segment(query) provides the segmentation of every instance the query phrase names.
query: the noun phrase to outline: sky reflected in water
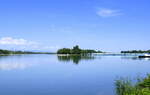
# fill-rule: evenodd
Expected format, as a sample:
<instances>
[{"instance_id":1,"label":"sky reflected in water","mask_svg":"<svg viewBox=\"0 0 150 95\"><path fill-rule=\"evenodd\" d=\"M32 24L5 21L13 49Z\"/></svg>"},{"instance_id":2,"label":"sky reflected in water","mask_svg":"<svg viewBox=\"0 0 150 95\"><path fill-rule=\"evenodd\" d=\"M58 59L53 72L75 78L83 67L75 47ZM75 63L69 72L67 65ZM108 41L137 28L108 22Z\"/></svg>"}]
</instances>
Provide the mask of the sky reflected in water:
<instances>
[{"instance_id":1,"label":"sky reflected in water","mask_svg":"<svg viewBox=\"0 0 150 95\"><path fill-rule=\"evenodd\" d=\"M148 59L139 59L135 56L105 56L103 55L99 56L95 55L89 56L68 56L46 55L40 55L36 54L38 55L21 55L5 56L1 56L0 59L0 95L115 95L114 85L114 81L119 77L129 77L133 78L139 75L143 76L150 72L150 60Z\"/></svg>"}]
</instances>

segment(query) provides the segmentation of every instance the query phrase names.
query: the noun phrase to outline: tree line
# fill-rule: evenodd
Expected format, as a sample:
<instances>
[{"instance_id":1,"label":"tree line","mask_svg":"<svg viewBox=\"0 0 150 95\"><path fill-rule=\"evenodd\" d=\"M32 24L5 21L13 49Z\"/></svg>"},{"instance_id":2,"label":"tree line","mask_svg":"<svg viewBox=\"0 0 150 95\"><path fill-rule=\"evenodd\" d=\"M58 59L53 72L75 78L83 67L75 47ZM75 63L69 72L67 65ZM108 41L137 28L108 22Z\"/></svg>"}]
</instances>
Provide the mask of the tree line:
<instances>
[{"instance_id":1,"label":"tree line","mask_svg":"<svg viewBox=\"0 0 150 95\"><path fill-rule=\"evenodd\" d=\"M82 54L95 53L102 53L102 51L98 51L90 49L80 49L78 45L74 46L72 49L68 48L63 48L58 50L57 53L58 54Z\"/></svg>"},{"instance_id":2,"label":"tree line","mask_svg":"<svg viewBox=\"0 0 150 95\"><path fill-rule=\"evenodd\" d=\"M51 54L47 52L36 52L24 51L16 51L6 50L0 49L0 54L9 54L7 55L12 54Z\"/></svg>"},{"instance_id":3,"label":"tree line","mask_svg":"<svg viewBox=\"0 0 150 95\"><path fill-rule=\"evenodd\" d=\"M132 50L128 51L121 51L121 53L150 53L150 50L144 50L146 51L140 50Z\"/></svg>"}]
</instances>

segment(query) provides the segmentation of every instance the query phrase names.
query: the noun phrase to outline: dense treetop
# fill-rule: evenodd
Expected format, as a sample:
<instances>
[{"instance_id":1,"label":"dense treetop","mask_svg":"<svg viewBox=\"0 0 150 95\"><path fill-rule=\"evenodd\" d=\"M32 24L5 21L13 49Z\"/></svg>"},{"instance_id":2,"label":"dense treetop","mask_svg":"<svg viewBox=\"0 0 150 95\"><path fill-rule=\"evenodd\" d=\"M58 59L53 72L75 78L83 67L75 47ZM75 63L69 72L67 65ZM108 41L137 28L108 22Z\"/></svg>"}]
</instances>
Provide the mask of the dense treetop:
<instances>
[{"instance_id":1,"label":"dense treetop","mask_svg":"<svg viewBox=\"0 0 150 95\"><path fill-rule=\"evenodd\" d=\"M88 49L80 49L78 45L74 46L72 49L68 48L63 48L58 50L57 53L58 54L80 54L93 53L101 53L103 52L94 50Z\"/></svg>"}]
</instances>

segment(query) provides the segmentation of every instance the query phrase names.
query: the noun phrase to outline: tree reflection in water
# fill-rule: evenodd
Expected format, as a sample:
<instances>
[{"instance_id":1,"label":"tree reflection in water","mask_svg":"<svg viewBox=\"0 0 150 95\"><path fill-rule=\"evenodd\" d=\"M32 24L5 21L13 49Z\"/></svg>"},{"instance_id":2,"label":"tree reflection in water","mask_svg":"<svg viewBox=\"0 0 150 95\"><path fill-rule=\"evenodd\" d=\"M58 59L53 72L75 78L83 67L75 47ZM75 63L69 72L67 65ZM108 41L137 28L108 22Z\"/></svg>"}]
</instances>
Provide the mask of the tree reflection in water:
<instances>
[{"instance_id":1,"label":"tree reflection in water","mask_svg":"<svg viewBox=\"0 0 150 95\"><path fill-rule=\"evenodd\" d=\"M60 55L58 54L57 56L59 61L70 62L71 61L76 64L80 64L78 63L82 60L94 60L95 58L92 54L80 55L81 54L67 55Z\"/></svg>"}]
</instances>

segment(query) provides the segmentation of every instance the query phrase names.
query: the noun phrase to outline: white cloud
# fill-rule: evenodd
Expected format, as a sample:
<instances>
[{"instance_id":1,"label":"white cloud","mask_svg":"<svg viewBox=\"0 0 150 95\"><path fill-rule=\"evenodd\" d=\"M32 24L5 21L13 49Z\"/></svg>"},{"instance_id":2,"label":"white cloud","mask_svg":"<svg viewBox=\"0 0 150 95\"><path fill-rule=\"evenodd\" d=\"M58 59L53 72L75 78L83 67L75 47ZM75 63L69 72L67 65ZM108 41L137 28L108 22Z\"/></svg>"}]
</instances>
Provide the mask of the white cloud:
<instances>
[{"instance_id":1,"label":"white cloud","mask_svg":"<svg viewBox=\"0 0 150 95\"><path fill-rule=\"evenodd\" d=\"M38 44L38 43L26 40L21 38L19 39L14 38L10 37L4 37L0 39L0 45L26 45L24 46L28 45L31 45Z\"/></svg>"},{"instance_id":2,"label":"white cloud","mask_svg":"<svg viewBox=\"0 0 150 95\"><path fill-rule=\"evenodd\" d=\"M13 50L11 49L16 50L23 50L30 51L34 50L41 51L57 51L57 49L61 48L59 46L55 46L45 45L37 42L25 40L26 39L21 38L17 39L19 38L7 37L3 37L1 38L0 39L0 48L3 49Z\"/></svg>"},{"instance_id":3,"label":"white cloud","mask_svg":"<svg viewBox=\"0 0 150 95\"><path fill-rule=\"evenodd\" d=\"M40 44L38 45L32 46L32 50L45 51L55 52L56 51L61 47L57 46L51 46ZM24 49L25 49L25 48L24 47ZM31 51L31 48L30 49Z\"/></svg>"},{"instance_id":4,"label":"white cloud","mask_svg":"<svg viewBox=\"0 0 150 95\"><path fill-rule=\"evenodd\" d=\"M121 11L120 10L110 9L106 9L102 8L104 9L99 9L97 12L98 15L102 17L109 17L122 15Z\"/></svg>"}]
</instances>

